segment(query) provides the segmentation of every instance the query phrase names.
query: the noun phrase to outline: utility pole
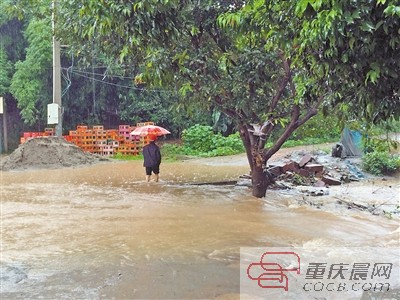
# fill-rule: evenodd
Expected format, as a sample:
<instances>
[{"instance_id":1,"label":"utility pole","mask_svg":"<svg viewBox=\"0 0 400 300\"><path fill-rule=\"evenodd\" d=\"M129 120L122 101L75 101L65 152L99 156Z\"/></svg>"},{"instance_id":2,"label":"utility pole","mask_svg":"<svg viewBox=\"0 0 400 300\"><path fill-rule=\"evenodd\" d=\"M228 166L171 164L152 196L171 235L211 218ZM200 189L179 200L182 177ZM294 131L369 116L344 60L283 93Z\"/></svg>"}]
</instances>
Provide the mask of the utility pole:
<instances>
[{"instance_id":1,"label":"utility pole","mask_svg":"<svg viewBox=\"0 0 400 300\"><path fill-rule=\"evenodd\" d=\"M8 144L7 129L7 125L6 110L6 106L3 97L0 97L0 114L3 114L3 138L4 152L7 153L8 151ZM0 146L0 154L1 152L1 144Z\"/></svg>"},{"instance_id":2,"label":"utility pole","mask_svg":"<svg viewBox=\"0 0 400 300\"><path fill-rule=\"evenodd\" d=\"M48 106L48 124L56 124L55 129L55 133L57 137L62 137L62 124L63 110L61 98L61 70L60 47L60 42L56 40L55 33L55 28L56 6L56 1L54 0L52 2L53 13L52 11L52 19L53 41L53 104ZM56 116L53 115L56 114Z\"/></svg>"}]
</instances>

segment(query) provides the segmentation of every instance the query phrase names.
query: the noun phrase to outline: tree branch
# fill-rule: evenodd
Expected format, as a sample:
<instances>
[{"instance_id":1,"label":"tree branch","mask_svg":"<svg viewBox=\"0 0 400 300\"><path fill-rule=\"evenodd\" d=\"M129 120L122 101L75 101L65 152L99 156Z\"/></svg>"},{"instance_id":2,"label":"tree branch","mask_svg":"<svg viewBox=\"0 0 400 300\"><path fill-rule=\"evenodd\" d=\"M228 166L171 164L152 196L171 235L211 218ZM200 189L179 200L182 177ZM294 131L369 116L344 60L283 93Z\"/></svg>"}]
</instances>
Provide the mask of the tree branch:
<instances>
[{"instance_id":1,"label":"tree branch","mask_svg":"<svg viewBox=\"0 0 400 300\"><path fill-rule=\"evenodd\" d=\"M288 83L291 78L290 61L291 60L286 59L283 51L279 51L279 55L283 63L283 66L285 74L280 84L276 94L275 95L272 100L268 113L272 113L276 108L278 103L281 98L286 87Z\"/></svg>"},{"instance_id":2,"label":"tree branch","mask_svg":"<svg viewBox=\"0 0 400 300\"><path fill-rule=\"evenodd\" d=\"M284 132L275 143L274 145L265 152L265 159L267 160L280 149L283 144L298 127L297 123L298 123L299 118L300 114L300 110L298 105L294 105L292 111L292 118L290 123L286 128Z\"/></svg>"}]
</instances>

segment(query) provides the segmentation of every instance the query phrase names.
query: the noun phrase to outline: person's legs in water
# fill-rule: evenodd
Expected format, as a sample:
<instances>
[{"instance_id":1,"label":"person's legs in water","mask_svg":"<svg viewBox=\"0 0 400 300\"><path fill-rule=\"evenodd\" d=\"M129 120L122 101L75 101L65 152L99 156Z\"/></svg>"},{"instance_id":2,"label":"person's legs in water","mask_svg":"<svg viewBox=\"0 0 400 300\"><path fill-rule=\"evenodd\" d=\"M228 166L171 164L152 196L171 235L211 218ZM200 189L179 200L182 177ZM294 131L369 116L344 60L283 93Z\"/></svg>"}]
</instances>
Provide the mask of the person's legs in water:
<instances>
[{"instance_id":1,"label":"person's legs in water","mask_svg":"<svg viewBox=\"0 0 400 300\"><path fill-rule=\"evenodd\" d=\"M146 167L146 181L149 182L151 177L152 172L152 168L148 167Z\"/></svg>"},{"instance_id":2,"label":"person's legs in water","mask_svg":"<svg viewBox=\"0 0 400 300\"><path fill-rule=\"evenodd\" d=\"M159 180L159 165L154 167L153 166L152 170L155 176L155 182L158 182Z\"/></svg>"},{"instance_id":3,"label":"person's legs in water","mask_svg":"<svg viewBox=\"0 0 400 300\"><path fill-rule=\"evenodd\" d=\"M156 167L146 167L146 181L149 182L150 182L151 176L153 173L155 176L155 182L158 182L159 180L159 166L154 166Z\"/></svg>"}]
</instances>

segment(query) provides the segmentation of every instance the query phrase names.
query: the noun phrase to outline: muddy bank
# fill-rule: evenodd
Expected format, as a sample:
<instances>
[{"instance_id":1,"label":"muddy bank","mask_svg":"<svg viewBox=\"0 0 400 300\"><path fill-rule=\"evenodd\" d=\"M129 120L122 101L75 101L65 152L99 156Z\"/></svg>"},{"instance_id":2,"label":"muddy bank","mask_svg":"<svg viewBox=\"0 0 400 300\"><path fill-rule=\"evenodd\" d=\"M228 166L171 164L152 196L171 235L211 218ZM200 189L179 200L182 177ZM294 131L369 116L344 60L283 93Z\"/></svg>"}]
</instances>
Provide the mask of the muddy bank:
<instances>
[{"instance_id":1,"label":"muddy bank","mask_svg":"<svg viewBox=\"0 0 400 300\"><path fill-rule=\"evenodd\" d=\"M5 171L16 170L39 169L53 169L67 167L77 167L109 160L83 151L77 146L64 140L64 138L52 137L39 137L27 140L25 143L19 145L19 146L14 152L7 156L1 158L0 170Z\"/></svg>"}]
</instances>

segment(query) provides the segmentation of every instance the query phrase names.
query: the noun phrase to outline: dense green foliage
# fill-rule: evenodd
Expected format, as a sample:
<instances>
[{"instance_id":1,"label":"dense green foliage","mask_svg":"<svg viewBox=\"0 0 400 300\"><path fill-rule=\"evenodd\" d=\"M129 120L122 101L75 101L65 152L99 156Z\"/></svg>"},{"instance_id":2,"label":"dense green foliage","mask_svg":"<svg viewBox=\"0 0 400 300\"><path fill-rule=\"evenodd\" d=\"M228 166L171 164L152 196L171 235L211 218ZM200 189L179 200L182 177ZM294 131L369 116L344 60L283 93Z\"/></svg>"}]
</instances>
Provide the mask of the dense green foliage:
<instances>
[{"instance_id":1,"label":"dense green foliage","mask_svg":"<svg viewBox=\"0 0 400 300\"><path fill-rule=\"evenodd\" d=\"M4 48L0 46L0 95L4 95L8 90L10 84L12 65L8 60L7 58L7 54Z\"/></svg>"},{"instance_id":2,"label":"dense green foliage","mask_svg":"<svg viewBox=\"0 0 400 300\"><path fill-rule=\"evenodd\" d=\"M183 143L182 152L187 155L211 156L215 156L230 155L240 153L244 151L243 145L239 136L238 133L229 135L230 136L225 137L220 134L214 132L211 126L206 126L205 125L196 125L184 130L182 134L182 139Z\"/></svg>"},{"instance_id":3,"label":"dense green foliage","mask_svg":"<svg viewBox=\"0 0 400 300\"><path fill-rule=\"evenodd\" d=\"M374 123L394 117L398 119L400 115L400 88L399 84L400 64L398 57L400 46L400 3L396 0L320 1L302 0L297 3L296 14L302 16L302 42L298 44L303 52L308 53L310 60L309 68L321 73L327 81L332 91L327 97L332 104L340 103L341 110L347 118L351 114L357 117ZM314 46L310 49L310 42Z\"/></svg>"},{"instance_id":4,"label":"dense green foliage","mask_svg":"<svg viewBox=\"0 0 400 300\"><path fill-rule=\"evenodd\" d=\"M376 151L365 154L363 157L363 166L364 170L372 174L379 175L389 175L400 169L400 156L396 155L392 155L387 152L377 151Z\"/></svg>"},{"instance_id":5,"label":"dense green foliage","mask_svg":"<svg viewBox=\"0 0 400 300\"><path fill-rule=\"evenodd\" d=\"M48 27L46 21L40 20L34 20L28 24L25 34L30 47L26 50L26 60L17 62L15 66L16 70L12 79L10 90L17 100L22 116L26 123L32 125L40 119L45 119L47 106L46 105L52 97L48 86L52 86L51 75L52 52L51 51L51 32L48 31Z\"/></svg>"}]
</instances>

